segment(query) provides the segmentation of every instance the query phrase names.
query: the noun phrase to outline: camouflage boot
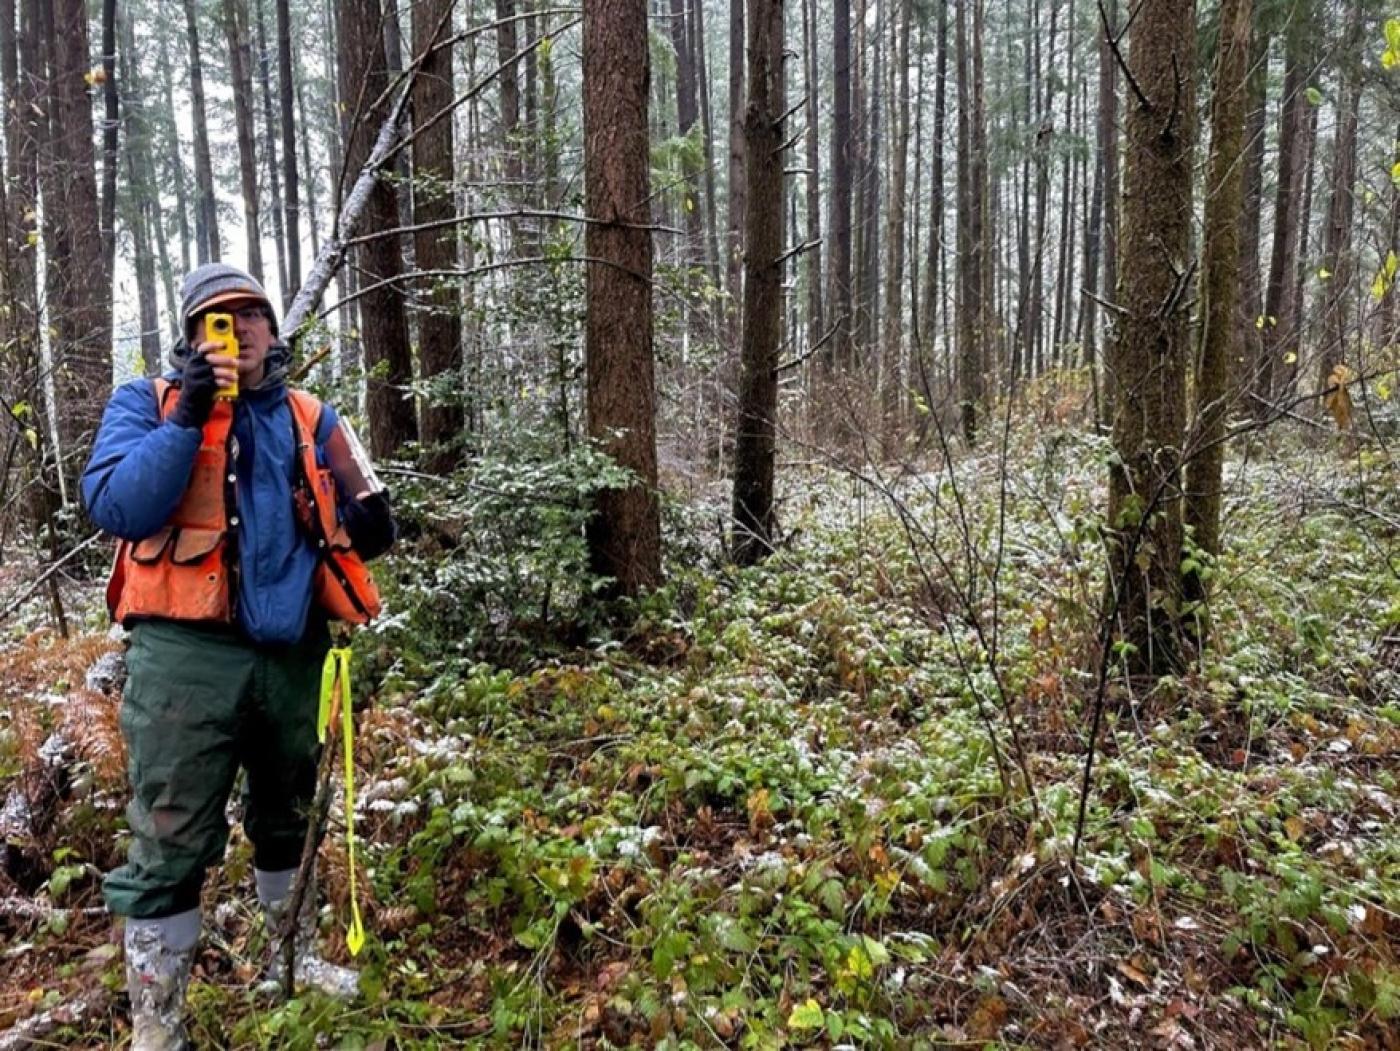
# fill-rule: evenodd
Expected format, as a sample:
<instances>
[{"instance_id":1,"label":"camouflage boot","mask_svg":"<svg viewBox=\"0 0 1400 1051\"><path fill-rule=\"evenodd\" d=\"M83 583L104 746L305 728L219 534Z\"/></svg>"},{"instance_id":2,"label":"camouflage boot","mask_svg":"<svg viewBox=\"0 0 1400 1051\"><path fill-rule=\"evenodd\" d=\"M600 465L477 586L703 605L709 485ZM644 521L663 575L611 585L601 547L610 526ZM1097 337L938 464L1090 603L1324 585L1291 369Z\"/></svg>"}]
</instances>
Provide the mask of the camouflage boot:
<instances>
[{"instance_id":1,"label":"camouflage boot","mask_svg":"<svg viewBox=\"0 0 1400 1051\"><path fill-rule=\"evenodd\" d=\"M298 988L311 989L332 998L346 1000L354 998L358 993L358 974L354 969L332 963L323 958L316 949L316 925L315 890L314 881L304 897L295 932L294 979ZM284 974L280 943L277 938L296 870L272 872L254 869L259 901L263 907L267 931L273 936L272 961L266 974L266 983L280 985Z\"/></svg>"},{"instance_id":2,"label":"camouflage boot","mask_svg":"<svg viewBox=\"0 0 1400 1051\"><path fill-rule=\"evenodd\" d=\"M156 919L128 919L125 925L124 942L127 981L131 1007L132 1031L131 1051L183 1051L191 1047L183 1022L185 996L201 924L200 911L195 909L172 916Z\"/></svg>"}]
</instances>

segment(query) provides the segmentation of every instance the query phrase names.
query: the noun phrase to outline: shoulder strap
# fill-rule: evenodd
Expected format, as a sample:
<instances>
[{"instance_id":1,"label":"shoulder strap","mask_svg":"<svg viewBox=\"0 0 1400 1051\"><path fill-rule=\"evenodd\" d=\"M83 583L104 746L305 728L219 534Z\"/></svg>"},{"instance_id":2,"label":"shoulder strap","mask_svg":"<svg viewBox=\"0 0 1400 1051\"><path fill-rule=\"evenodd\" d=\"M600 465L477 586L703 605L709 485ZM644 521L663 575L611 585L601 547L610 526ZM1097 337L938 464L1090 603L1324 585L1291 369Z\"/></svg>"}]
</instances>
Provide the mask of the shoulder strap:
<instances>
[{"instance_id":1,"label":"shoulder strap","mask_svg":"<svg viewBox=\"0 0 1400 1051\"><path fill-rule=\"evenodd\" d=\"M157 405L159 418L163 420L167 418L173 407L170 397L171 393L178 391L178 387L162 377L157 377L152 379L153 390Z\"/></svg>"},{"instance_id":2,"label":"shoulder strap","mask_svg":"<svg viewBox=\"0 0 1400 1051\"><path fill-rule=\"evenodd\" d=\"M297 432L299 443L307 443L314 446L320 427L324 406L320 400L310 393L295 389L288 389L288 398Z\"/></svg>"}]
</instances>

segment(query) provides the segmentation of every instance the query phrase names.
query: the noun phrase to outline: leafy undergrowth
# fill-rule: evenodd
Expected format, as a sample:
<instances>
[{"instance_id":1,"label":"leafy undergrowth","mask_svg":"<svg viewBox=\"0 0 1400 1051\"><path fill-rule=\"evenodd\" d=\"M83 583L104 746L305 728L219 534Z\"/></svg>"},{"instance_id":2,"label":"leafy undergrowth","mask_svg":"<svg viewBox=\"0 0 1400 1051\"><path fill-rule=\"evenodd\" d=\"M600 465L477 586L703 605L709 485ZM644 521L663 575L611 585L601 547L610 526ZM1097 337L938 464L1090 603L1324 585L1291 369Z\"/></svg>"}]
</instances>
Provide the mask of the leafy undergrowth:
<instances>
[{"instance_id":1,"label":"leafy undergrowth","mask_svg":"<svg viewBox=\"0 0 1400 1051\"><path fill-rule=\"evenodd\" d=\"M264 944L251 903L250 850L236 832L227 865L209 880L206 936L190 1001L200 1047L670 1046L1394 1047L1400 1030L1400 604L1393 472L1307 450L1234 467L1226 527L1230 548L1212 571L1214 649L1190 671L1144 692L1113 682L1077 865L1070 862L1095 676L1104 449L1077 436L1027 441L1006 472L1006 542L998 542L999 470L990 458L890 485L926 530L913 544L877 491L809 477L787 497L796 539L762 568L740 573L678 570L625 638L503 670L462 655L459 641L386 629L358 637L362 690L357 759L362 902L369 931L360 1003L266 1002L250 991ZM99 904L97 873L116 858L121 782L101 733L88 731L74 790L55 830L26 848L49 862L28 886L4 889L38 908L0 913L0 1026L99 987L114 990L107 1011L49 1038L70 1046L110 1047L125 1040L118 954ZM9 713L0 717L0 769L8 792L49 728L71 719L44 698L69 691L94 653L111 646L99 634L65 646L35 630L0 655ZM330 901L323 920L337 957L349 900L342 826L335 821L322 859ZM1027 796L996 683L1011 701L1036 799ZM84 694L82 725L111 725L111 701ZM971 556L961 541L956 496L964 497ZM400 579L414 576L411 551L395 563Z\"/></svg>"}]
</instances>

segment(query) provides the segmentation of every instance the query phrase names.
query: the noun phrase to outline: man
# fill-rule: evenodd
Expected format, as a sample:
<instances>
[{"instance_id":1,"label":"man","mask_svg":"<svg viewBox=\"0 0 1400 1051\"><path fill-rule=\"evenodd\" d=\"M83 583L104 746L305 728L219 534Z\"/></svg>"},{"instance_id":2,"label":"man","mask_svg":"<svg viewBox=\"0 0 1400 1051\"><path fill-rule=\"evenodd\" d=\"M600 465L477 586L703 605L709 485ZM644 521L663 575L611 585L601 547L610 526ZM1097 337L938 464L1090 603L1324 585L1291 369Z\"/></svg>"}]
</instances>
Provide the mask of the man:
<instances>
[{"instance_id":1,"label":"man","mask_svg":"<svg viewBox=\"0 0 1400 1051\"><path fill-rule=\"evenodd\" d=\"M330 618L366 622L378 610L378 598L363 563L391 546L396 532L387 501L360 473L351 493L327 453L347 443L334 410L286 384L291 354L278 337L276 315L261 285L238 268L212 263L189 273L182 286L181 332L164 378L135 380L116 389L106 408L81 488L92 520L122 541L107 592L113 617L131 630L121 725L129 756L131 844L127 863L109 874L103 888L110 911L127 919L124 936L135 1051L165 1051L188 1046L182 1019L185 992L200 927L200 893L206 868L221 861L227 840L225 809L239 766L246 772L244 827L253 847L257 894L274 929L285 906L302 849L317 768L316 714ZM298 925L296 980L335 995L354 995L357 975L315 955L313 895ZM210 312L232 315L239 354L233 362L205 329Z\"/></svg>"}]
</instances>

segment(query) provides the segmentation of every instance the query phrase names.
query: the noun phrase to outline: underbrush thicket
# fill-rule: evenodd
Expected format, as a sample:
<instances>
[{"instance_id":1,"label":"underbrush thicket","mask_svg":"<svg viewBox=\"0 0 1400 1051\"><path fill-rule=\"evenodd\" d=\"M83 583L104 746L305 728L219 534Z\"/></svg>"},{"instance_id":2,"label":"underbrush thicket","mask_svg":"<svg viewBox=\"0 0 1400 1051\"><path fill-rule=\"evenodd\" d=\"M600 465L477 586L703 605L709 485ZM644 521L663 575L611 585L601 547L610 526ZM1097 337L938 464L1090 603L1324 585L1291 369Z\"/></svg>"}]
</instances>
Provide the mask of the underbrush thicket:
<instances>
[{"instance_id":1,"label":"underbrush thicket","mask_svg":"<svg viewBox=\"0 0 1400 1051\"><path fill-rule=\"evenodd\" d=\"M792 538L765 566L742 573L704 567L717 545L673 508L674 560L668 586L633 610L628 632L612 638L583 615L591 589L579 534L590 491L619 481L584 450L569 461L502 462L408 495L409 543L387 562L389 617L359 637L358 824L370 943L363 955L365 1001L349 1009L310 999L270 1005L246 990L262 945L250 903L249 848L238 836L209 893L211 931L192 995L197 1037L216 1047L587 1046L919 1046L971 1042L1005 1046L1386 1046L1400 1028L1400 552L1395 472L1383 458L1282 446L1232 464L1222 560L1210 567L1212 648L1193 669L1146 692L1113 681L1077 867L1070 860L1097 659L1105 445L1068 432L1014 436L1005 472L992 454L885 483L920 527L912 537L878 486L815 474L788 483L783 516ZM119 963L96 905L97 872L112 861L122 784L98 733L87 733L71 802L44 841L25 845L47 863L29 886L6 891L58 909L0 914L9 947L0 961L0 1023L98 986L119 988ZM72 706L62 702L101 642L62 645L36 630L6 648L0 768L6 792ZM323 855L331 903L326 930L340 933L347 908L342 830L335 821ZM1003 696L1018 727L1036 799L1002 770L1012 741ZM71 1043L108 1047L121 1024L104 1015L67 1034Z\"/></svg>"}]
</instances>

